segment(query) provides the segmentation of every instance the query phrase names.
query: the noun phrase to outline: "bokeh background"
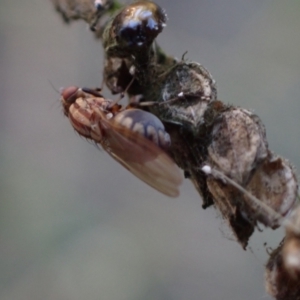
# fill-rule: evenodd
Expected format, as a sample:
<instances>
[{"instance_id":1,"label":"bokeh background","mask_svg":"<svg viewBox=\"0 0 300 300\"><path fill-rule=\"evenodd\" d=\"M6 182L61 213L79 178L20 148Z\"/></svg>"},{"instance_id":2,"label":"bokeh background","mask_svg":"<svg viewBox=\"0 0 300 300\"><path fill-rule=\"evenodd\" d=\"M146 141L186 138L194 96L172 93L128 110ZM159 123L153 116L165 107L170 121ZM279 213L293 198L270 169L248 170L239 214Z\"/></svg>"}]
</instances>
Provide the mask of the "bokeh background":
<instances>
[{"instance_id":1,"label":"bokeh background","mask_svg":"<svg viewBox=\"0 0 300 300\"><path fill-rule=\"evenodd\" d=\"M76 134L62 113L56 89L70 85L100 86L103 53L100 42L96 42L83 21L66 26L54 10L50 1L32 0L15 1L0 0L0 253L0 299L5 300L68 300L107 300L159 300L214 300L225 299L236 300L271 299L265 292L263 279L264 265L268 257L265 246L276 246L283 234L282 230L258 232L251 240L249 251L244 251L231 237L230 232L214 208L202 210L200 198L189 181L185 181L178 199L168 199L135 178L103 152ZM179 57L188 50L187 58L200 62L208 68L216 80L220 99L255 111L264 121L271 150L289 159L300 170L299 150L300 146L300 2L296 0L203 0L175 1L159 0L159 4L166 9L169 17L168 25L158 39L162 47L170 54Z\"/></svg>"}]
</instances>

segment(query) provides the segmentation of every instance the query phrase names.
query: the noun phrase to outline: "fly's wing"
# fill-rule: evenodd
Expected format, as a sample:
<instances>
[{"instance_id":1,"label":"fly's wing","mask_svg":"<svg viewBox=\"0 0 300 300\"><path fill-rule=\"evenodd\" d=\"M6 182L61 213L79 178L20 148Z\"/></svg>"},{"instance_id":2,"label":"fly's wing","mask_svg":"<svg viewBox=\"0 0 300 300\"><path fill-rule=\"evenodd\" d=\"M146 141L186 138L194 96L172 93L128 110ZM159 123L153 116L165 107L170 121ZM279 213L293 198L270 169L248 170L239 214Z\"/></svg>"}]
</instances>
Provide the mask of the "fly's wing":
<instances>
[{"instance_id":1,"label":"fly's wing","mask_svg":"<svg viewBox=\"0 0 300 300\"><path fill-rule=\"evenodd\" d=\"M105 134L102 145L105 150L116 160L137 177L152 187L164 194L171 197L177 197L179 194L179 185L183 182L183 177L181 171L171 158L161 149L152 142L144 137L140 134L133 132L125 127L120 125L115 122L107 120L102 120L102 125L104 128Z\"/></svg>"}]
</instances>

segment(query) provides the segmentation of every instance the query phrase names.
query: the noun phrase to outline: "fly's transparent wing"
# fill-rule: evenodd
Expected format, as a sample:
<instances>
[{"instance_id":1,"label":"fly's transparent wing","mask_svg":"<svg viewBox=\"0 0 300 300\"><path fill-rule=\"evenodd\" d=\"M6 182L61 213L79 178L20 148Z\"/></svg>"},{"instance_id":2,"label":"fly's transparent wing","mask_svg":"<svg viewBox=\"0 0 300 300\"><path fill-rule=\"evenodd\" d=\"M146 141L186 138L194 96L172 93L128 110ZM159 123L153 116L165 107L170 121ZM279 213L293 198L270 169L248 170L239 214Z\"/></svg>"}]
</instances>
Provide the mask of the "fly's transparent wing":
<instances>
[{"instance_id":1,"label":"fly's transparent wing","mask_svg":"<svg viewBox=\"0 0 300 300\"><path fill-rule=\"evenodd\" d=\"M102 145L105 150L116 160L137 177L152 187L164 194L171 197L177 197L179 194L179 185L183 182L183 177L181 171L172 159L160 148L152 142L141 135L126 128L112 121L107 120L103 120L102 125L104 128L105 134Z\"/></svg>"}]
</instances>

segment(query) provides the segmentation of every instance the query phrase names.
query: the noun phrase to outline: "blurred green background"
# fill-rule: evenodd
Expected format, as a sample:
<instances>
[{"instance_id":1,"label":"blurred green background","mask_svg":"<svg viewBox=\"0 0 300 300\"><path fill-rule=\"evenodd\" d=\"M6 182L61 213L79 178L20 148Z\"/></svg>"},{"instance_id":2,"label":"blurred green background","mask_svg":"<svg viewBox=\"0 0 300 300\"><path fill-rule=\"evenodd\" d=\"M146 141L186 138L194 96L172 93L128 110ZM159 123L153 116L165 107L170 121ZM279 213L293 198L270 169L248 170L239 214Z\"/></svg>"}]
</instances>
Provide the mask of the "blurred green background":
<instances>
[{"instance_id":1,"label":"blurred green background","mask_svg":"<svg viewBox=\"0 0 300 300\"><path fill-rule=\"evenodd\" d=\"M107 155L76 134L62 113L58 95L49 82L57 89L71 85L86 86L100 86L103 54L100 42L94 40L86 25L79 21L67 27L55 12L50 1L32 0L14 1L0 0L0 176L0 300L7 300L67 300L107 300L188 300L225 299L236 300L271 299L264 290L263 274L267 256L264 241L270 246L276 245L282 237L282 231L257 233L251 240L247 253L235 242L231 240L230 232L214 208L202 211L200 199L190 182L185 181L178 199L168 199L135 178ZM187 58L200 62L208 68L216 80L220 99L255 111L266 125L268 141L273 151L289 159L300 170L299 150L300 146L300 1L271 0L206 0L172 1L162 0L158 3L167 10L169 18L168 25L158 39L162 47L170 54L179 57L188 49Z\"/></svg>"}]
</instances>

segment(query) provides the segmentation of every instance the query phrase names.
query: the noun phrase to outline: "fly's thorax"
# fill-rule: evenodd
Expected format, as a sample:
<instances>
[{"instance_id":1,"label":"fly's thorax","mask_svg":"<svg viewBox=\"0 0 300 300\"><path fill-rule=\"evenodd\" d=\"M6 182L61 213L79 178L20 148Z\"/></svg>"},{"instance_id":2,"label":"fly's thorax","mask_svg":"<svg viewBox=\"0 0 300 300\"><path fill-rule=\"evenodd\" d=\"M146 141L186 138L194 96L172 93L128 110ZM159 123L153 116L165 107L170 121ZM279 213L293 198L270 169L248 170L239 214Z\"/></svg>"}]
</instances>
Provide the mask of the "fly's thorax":
<instances>
[{"instance_id":1,"label":"fly's thorax","mask_svg":"<svg viewBox=\"0 0 300 300\"><path fill-rule=\"evenodd\" d=\"M101 142L103 135L101 127L101 120L106 117L107 112L106 111L111 101L100 97L92 97L85 95L85 97L81 97L77 98L75 102L69 106L68 116L72 125L77 132L84 137L92 139L97 142Z\"/></svg>"},{"instance_id":2,"label":"fly's thorax","mask_svg":"<svg viewBox=\"0 0 300 300\"><path fill-rule=\"evenodd\" d=\"M171 143L169 134L165 130L163 123L154 115L148 112L138 109L127 109L120 112L114 116L113 120L118 124L134 132L138 133L153 142L157 145L162 148L168 148Z\"/></svg>"},{"instance_id":3,"label":"fly's thorax","mask_svg":"<svg viewBox=\"0 0 300 300\"><path fill-rule=\"evenodd\" d=\"M85 137L90 138L91 138L91 117L93 113L92 109L90 108L85 99L86 98L78 98L75 103L74 103L69 107L69 111L68 116L73 127L79 134Z\"/></svg>"}]
</instances>

